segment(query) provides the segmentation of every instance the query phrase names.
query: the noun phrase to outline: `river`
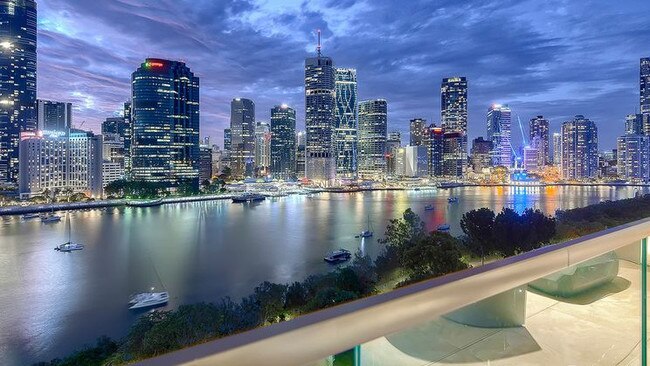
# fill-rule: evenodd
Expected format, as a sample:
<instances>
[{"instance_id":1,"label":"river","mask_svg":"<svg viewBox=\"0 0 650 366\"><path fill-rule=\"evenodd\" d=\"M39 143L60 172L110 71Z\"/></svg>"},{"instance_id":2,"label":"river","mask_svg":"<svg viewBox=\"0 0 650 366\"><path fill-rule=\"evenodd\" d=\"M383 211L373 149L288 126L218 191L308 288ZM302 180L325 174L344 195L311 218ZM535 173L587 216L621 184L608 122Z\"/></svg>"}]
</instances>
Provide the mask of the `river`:
<instances>
[{"instance_id":1,"label":"river","mask_svg":"<svg viewBox=\"0 0 650 366\"><path fill-rule=\"evenodd\" d=\"M67 240L66 223L43 224L38 220L22 221L17 216L0 218L0 365L21 365L63 356L103 335L120 338L141 313L127 310L126 303L130 294L154 287L169 290L171 298L167 308L172 309L181 304L215 301L224 296L236 298L249 294L256 285L265 280L281 283L303 280L308 275L333 269L322 260L324 254L339 247L358 250L375 257L382 247L377 242L389 220L398 216L407 208L412 207L432 230L442 223L450 223L453 234L460 234L459 221L464 212L481 206L499 210L505 205L520 211L530 206L552 214L555 210L584 206L602 201L632 197L639 188L627 187L462 187L448 190L426 191L381 191L340 194L321 193L312 197L296 196L269 199L258 204L232 204L229 200L172 204L151 208L115 208L73 212L69 214L73 240L86 244L85 251L59 254L53 247ZM368 239L354 239L355 234L366 228L369 219L376 236ZM460 197L458 203L448 204L448 196ZM426 204L434 204L435 211L423 211Z\"/></svg>"}]
</instances>

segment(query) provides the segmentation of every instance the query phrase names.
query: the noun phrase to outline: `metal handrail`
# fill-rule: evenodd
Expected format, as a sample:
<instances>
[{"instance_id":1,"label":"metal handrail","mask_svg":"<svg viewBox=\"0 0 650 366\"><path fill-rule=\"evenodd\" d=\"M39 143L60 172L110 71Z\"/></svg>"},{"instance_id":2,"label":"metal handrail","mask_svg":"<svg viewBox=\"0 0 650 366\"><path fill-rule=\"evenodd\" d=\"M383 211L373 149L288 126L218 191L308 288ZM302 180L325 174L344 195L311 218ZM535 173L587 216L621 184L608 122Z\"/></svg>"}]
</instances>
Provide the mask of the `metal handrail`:
<instances>
[{"instance_id":1,"label":"metal handrail","mask_svg":"<svg viewBox=\"0 0 650 366\"><path fill-rule=\"evenodd\" d=\"M301 316L291 320L252 330L181 350L140 362L140 365L193 365L281 366L302 365L336 354L381 337L413 327L468 305L501 293L598 256L641 241L650 234L650 218L648 218L558 244L545 247L484 265L415 284L384 293Z\"/></svg>"}]
</instances>

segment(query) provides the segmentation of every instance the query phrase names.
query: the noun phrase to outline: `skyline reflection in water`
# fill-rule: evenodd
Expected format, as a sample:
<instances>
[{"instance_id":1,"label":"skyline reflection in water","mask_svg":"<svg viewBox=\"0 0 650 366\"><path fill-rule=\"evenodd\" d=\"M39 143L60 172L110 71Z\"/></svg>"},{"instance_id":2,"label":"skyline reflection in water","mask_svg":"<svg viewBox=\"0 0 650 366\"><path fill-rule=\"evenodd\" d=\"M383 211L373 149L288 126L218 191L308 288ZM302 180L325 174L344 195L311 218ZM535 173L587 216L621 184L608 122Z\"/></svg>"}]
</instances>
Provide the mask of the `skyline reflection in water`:
<instances>
[{"instance_id":1,"label":"skyline reflection in water","mask_svg":"<svg viewBox=\"0 0 650 366\"><path fill-rule=\"evenodd\" d=\"M26 364L63 356L104 334L114 337L121 337L142 312L129 312L126 307L128 295L154 287L169 290L171 297L168 310L187 303L218 301L224 295L236 300L250 293L256 285L266 280L279 283L299 281L312 274L333 270L322 259L327 252L341 247L375 257L383 249L377 240L382 237L388 220L399 217L409 206L420 216L430 230L449 222L455 235L460 234L459 220L464 212L481 207L488 207L496 211L508 206L519 212L531 207L553 214L556 210L584 206L602 201L633 197L638 188L628 187L464 187L448 190L426 191L383 191L341 194L318 194L311 198L300 196L272 198L257 204L233 204L228 201L217 201L174 204L151 208L126 208L71 212L72 238L87 245L85 251L74 253L57 253L52 248L67 239L64 223L45 225L36 220L23 222L17 217L5 217L0 220L0 364ZM353 236L366 228L369 219L376 236L362 240ZM449 204L446 199L451 196L459 197L459 203ZM423 211L426 204L434 204L435 211Z\"/></svg>"}]
</instances>

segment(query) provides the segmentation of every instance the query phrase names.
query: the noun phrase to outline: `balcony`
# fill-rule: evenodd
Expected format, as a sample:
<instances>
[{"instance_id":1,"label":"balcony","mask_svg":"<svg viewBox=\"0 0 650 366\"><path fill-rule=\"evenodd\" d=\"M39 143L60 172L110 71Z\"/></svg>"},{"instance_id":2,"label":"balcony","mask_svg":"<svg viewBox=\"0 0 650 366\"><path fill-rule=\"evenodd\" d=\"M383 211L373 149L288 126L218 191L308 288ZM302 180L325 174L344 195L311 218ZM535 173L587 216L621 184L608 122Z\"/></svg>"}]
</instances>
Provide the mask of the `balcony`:
<instances>
[{"instance_id":1,"label":"balcony","mask_svg":"<svg viewBox=\"0 0 650 366\"><path fill-rule=\"evenodd\" d=\"M463 271L320 311L283 322L189 348L141 362L140 365L307 365L311 366L340 365L594 365L646 365L647 341L646 285L647 267L647 238L650 233L650 218L628 224Z\"/></svg>"}]
</instances>

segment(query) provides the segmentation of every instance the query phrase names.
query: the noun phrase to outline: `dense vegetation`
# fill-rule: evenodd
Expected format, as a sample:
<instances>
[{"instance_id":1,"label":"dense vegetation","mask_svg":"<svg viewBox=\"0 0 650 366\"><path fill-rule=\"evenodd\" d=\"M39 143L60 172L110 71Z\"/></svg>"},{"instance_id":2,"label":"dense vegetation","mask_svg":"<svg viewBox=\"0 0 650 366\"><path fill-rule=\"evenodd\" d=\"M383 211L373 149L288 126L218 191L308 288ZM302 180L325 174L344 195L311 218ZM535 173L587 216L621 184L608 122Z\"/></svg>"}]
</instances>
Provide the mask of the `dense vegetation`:
<instances>
[{"instance_id":1,"label":"dense vegetation","mask_svg":"<svg viewBox=\"0 0 650 366\"><path fill-rule=\"evenodd\" d=\"M401 218L392 220L387 227L385 236L381 241L385 246L383 253L373 262L369 257L356 253L350 264L325 274L313 275L303 281L289 284L262 283L248 296L237 302L227 298L215 303L184 305L173 311L156 311L143 316L132 326L128 335L118 342L103 337L99 339L96 346L83 349L64 359L37 364L41 366L84 365L116 365L154 356L185 347L258 327L290 319L302 314L322 309L404 285L468 268L461 256L463 252L479 257L490 255L508 256L534 249L555 242L576 237L650 216L650 196L604 203L581 208L557 212L555 219L535 210L527 210L520 214L505 207L498 215L488 209L473 210L463 215L461 226L465 235L462 240L441 232L427 232L424 224L412 210L406 210Z\"/></svg>"}]
</instances>

